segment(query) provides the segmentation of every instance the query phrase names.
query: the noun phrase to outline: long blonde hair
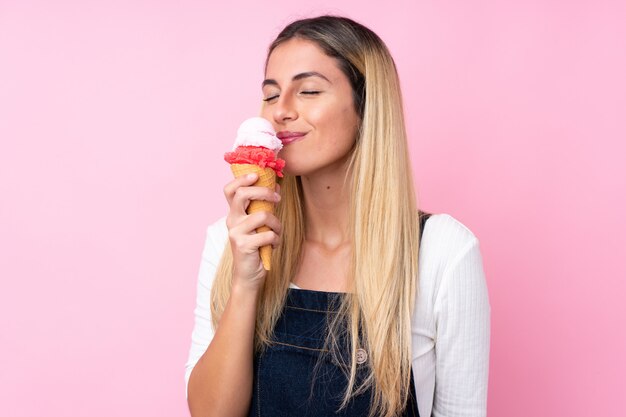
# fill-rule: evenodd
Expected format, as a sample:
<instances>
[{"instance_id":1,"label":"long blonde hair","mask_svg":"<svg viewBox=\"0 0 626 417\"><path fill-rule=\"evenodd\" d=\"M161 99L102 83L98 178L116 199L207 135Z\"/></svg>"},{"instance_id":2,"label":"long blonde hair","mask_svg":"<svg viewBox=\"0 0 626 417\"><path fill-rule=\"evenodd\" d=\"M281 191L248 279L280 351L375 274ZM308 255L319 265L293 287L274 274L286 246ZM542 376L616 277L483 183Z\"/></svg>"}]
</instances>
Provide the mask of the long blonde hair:
<instances>
[{"instance_id":1,"label":"long blonde hair","mask_svg":"<svg viewBox=\"0 0 626 417\"><path fill-rule=\"evenodd\" d=\"M351 82L355 108L361 120L358 136L350 158L347 179L351 196L350 231L353 244L349 278L352 292L343 297L338 313L330 324L326 342L331 354L341 363L346 359L337 352L340 333L347 331L351 354L345 368L349 382L344 395L342 408L347 405L351 397L371 387L373 391L371 416L393 417L402 414L409 396L411 365L411 319L417 288L418 277L419 221L410 165L399 80L394 62L386 46L376 34L362 25L344 17L322 16L293 22L284 29L270 46L267 56L280 44L295 37L315 42L327 55L336 58L339 67ZM254 347L259 351L271 344L273 329L281 313L291 279L295 274L300 261L305 234L302 189L299 177L285 175L281 184L282 201L276 207L276 214L282 225L282 244L273 252L272 265L259 298ZM216 327L229 298L232 273L232 251L227 243L217 273L211 296L212 325ZM369 374L362 384L358 385L356 375L356 351L360 346L368 352Z\"/></svg>"}]
</instances>

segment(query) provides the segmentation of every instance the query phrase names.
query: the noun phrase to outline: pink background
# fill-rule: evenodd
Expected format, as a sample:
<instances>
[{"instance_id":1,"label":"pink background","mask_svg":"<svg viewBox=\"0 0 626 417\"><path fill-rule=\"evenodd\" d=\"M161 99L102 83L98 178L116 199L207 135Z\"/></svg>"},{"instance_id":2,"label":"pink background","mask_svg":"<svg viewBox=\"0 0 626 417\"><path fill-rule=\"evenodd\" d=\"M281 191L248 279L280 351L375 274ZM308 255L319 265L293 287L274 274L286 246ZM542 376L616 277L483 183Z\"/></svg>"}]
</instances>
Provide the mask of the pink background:
<instances>
[{"instance_id":1,"label":"pink background","mask_svg":"<svg viewBox=\"0 0 626 417\"><path fill-rule=\"evenodd\" d=\"M624 1L384 1L266 2L154 1L3 1L0 11L0 416L186 416L183 373L192 329L196 279L206 226L226 212L221 189L231 176L220 155L230 146L239 121L258 112L265 49L281 27L294 18L329 12L344 14L368 25L386 41L396 59L403 86L415 173L423 209L452 214L480 238L492 307L492 349L489 388L490 416L621 416L626 369L625 307L626 279L626 173L622 165L626 151L626 7Z\"/></svg>"}]
</instances>

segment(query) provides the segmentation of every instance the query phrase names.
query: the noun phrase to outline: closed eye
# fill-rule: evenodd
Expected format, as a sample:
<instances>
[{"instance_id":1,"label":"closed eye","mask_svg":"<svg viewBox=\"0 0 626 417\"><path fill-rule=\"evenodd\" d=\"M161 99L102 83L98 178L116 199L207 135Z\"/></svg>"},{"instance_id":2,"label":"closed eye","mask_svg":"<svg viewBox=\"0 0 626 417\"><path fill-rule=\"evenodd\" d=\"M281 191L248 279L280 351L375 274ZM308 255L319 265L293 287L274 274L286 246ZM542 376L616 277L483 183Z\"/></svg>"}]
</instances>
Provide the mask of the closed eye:
<instances>
[{"instance_id":1,"label":"closed eye","mask_svg":"<svg viewBox=\"0 0 626 417\"><path fill-rule=\"evenodd\" d=\"M321 91L307 90L308 91L303 91L299 94L308 95L317 95L321 93ZM263 99L264 102L268 102L273 100L279 97L279 95L277 94Z\"/></svg>"},{"instance_id":2,"label":"closed eye","mask_svg":"<svg viewBox=\"0 0 626 417\"><path fill-rule=\"evenodd\" d=\"M279 95L274 95L267 98L264 98L263 100L264 102L268 102L274 99L279 97Z\"/></svg>"}]
</instances>

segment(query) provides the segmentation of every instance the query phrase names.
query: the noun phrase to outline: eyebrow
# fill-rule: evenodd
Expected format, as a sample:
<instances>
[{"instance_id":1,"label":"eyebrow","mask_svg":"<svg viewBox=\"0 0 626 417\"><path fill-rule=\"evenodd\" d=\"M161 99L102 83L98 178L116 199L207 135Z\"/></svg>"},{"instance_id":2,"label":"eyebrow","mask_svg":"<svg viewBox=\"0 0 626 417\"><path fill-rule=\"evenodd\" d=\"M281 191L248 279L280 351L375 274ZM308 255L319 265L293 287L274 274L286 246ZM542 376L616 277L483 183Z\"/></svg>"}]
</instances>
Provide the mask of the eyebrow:
<instances>
[{"instance_id":1,"label":"eyebrow","mask_svg":"<svg viewBox=\"0 0 626 417\"><path fill-rule=\"evenodd\" d=\"M292 77L292 81L297 81L305 78L314 77L318 77L323 79L332 84L332 82L326 77L322 74L318 72L314 71L308 71L310 72L306 72L300 73ZM265 79L262 83L262 87L263 87L267 85L273 85L278 86L278 84L276 80L272 79Z\"/></svg>"}]
</instances>

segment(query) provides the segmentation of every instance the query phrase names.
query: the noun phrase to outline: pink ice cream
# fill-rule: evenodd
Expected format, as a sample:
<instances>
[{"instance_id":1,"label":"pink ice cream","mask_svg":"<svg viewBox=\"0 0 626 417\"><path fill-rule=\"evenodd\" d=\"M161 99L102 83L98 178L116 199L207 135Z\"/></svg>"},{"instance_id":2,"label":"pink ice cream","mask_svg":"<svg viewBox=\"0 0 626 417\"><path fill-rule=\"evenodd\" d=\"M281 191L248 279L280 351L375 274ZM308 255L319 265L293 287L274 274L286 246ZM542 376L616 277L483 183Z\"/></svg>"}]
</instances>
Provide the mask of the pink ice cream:
<instances>
[{"instance_id":1,"label":"pink ice cream","mask_svg":"<svg viewBox=\"0 0 626 417\"><path fill-rule=\"evenodd\" d=\"M281 140L277 138L272 125L268 120L260 117L254 117L244 121L239 127L233 148L233 151L225 153L224 158L229 164L252 164L257 165L262 168L271 168L275 171L277 176L282 177L282 170L285 165L285 161L277 157L277 153L282 149L282 144Z\"/></svg>"}]
</instances>

